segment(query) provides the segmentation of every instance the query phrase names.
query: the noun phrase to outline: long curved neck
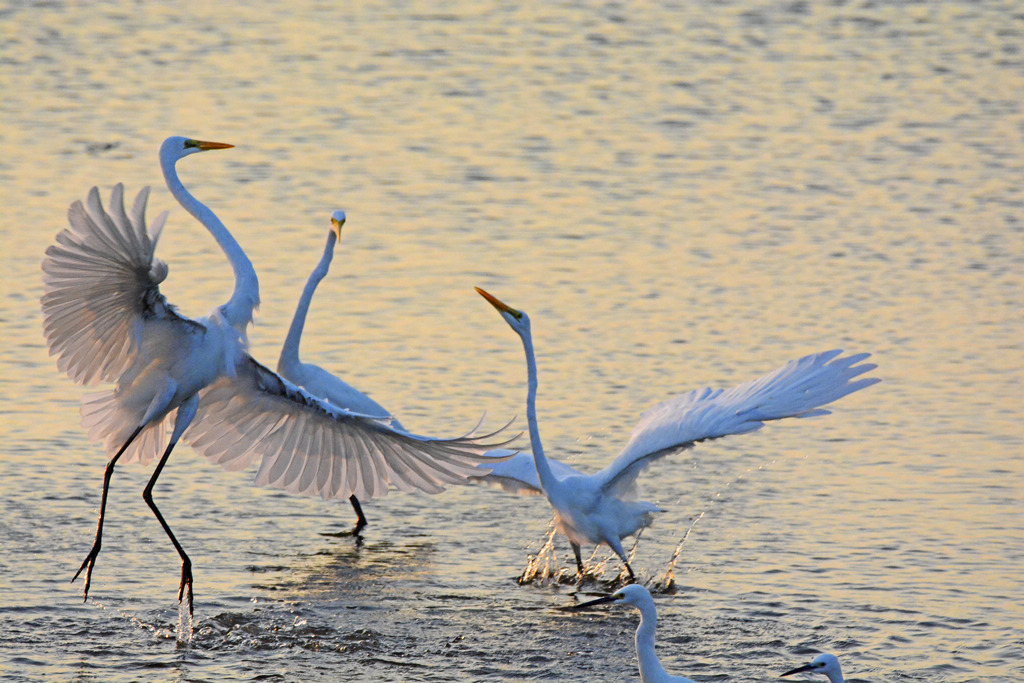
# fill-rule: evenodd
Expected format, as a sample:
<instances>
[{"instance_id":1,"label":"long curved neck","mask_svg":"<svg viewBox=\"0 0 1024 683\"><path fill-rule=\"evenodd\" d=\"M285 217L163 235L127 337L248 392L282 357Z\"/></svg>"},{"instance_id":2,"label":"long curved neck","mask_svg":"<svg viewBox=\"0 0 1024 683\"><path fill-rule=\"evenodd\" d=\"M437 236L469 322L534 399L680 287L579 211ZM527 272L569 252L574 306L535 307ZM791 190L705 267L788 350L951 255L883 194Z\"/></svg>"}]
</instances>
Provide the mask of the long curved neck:
<instances>
[{"instance_id":1,"label":"long curved neck","mask_svg":"<svg viewBox=\"0 0 1024 683\"><path fill-rule=\"evenodd\" d=\"M219 244L232 266L235 278L234 290L229 301L219 308L226 321L245 335L246 327L253 322L253 312L259 305L258 278L251 262L238 243L215 214L186 190L178 177L175 166L176 158L162 153L160 157L161 166L166 183L173 196L185 209L204 225Z\"/></svg>"},{"instance_id":2,"label":"long curved neck","mask_svg":"<svg viewBox=\"0 0 1024 683\"><path fill-rule=\"evenodd\" d=\"M321 259L310 275L299 300L279 358L279 368L299 363L299 347L309 307L313 296L318 285L328 273L336 240L335 232L331 231L328 236L326 246Z\"/></svg>"},{"instance_id":3,"label":"long curved neck","mask_svg":"<svg viewBox=\"0 0 1024 683\"><path fill-rule=\"evenodd\" d=\"M526 357L528 377L527 412L527 418L531 444L535 464L542 487L549 498L558 488L560 483L554 475L544 453L540 437L536 411L536 399L538 383L536 363L531 334L527 331L522 335L522 340Z\"/></svg>"},{"instance_id":4,"label":"long curved neck","mask_svg":"<svg viewBox=\"0 0 1024 683\"><path fill-rule=\"evenodd\" d=\"M641 620L636 632L635 642L639 665L639 670L643 683L652 683L665 680L668 676L655 653L655 639L657 615L653 605L640 605Z\"/></svg>"}]
</instances>

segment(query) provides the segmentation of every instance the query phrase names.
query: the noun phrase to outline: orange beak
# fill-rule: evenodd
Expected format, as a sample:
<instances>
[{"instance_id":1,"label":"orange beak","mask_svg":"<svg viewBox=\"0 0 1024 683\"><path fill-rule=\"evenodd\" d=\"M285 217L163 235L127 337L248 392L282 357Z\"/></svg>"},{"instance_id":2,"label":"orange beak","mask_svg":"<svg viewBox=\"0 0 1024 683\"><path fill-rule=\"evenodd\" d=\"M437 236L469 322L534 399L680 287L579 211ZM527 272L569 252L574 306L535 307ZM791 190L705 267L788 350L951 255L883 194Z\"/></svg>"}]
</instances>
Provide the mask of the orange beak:
<instances>
[{"instance_id":1,"label":"orange beak","mask_svg":"<svg viewBox=\"0 0 1024 683\"><path fill-rule=\"evenodd\" d=\"M194 140L194 146L204 151L222 149L229 149L234 147L234 145L225 143L204 141Z\"/></svg>"},{"instance_id":2,"label":"orange beak","mask_svg":"<svg viewBox=\"0 0 1024 683\"><path fill-rule=\"evenodd\" d=\"M517 310L509 306L479 287L475 287L475 290L493 306L500 312L506 312L512 315L518 319L522 314Z\"/></svg>"},{"instance_id":3,"label":"orange beak","mask_svg":"<svg viewBox=\"0 0 1024 683\"><path fill-rule=\"evenodd\" d=\"M344 225L346 219L347 218L343 217L339 219L333 216L332 215L331 222L332 226L332 230L335 234L337 239L340 241L341 237L342 226Z\"/></svg>"}]
</instances>

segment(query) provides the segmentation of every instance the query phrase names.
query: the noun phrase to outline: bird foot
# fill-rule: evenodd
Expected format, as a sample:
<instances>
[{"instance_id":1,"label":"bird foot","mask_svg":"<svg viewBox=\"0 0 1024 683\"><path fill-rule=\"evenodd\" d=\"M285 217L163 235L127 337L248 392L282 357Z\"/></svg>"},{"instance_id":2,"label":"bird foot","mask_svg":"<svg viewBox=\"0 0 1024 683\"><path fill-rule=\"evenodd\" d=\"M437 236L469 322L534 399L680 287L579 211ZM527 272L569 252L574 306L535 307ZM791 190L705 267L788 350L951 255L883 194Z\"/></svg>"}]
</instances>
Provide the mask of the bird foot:
<instances>
[{"instance_id":1,"label":"bird foot","mask_svg":"<svg viewBox=\"0 0 1024 683\"><path fill-rule=\"evenodd\" d=\"M189 613L190 620L193 616L193 578L191 568L191 562L186 558L182 564L182 571L181 580L179 585L178 598L179 606L182 602L185 597Z\"/></svg>"},{"instance_id":2,"label":"bird foot","mask_svg":"<svg viewBox=\"0 0 1024 683\"><path fill-rule=\"evenodd\" d=\"M340 538L353 537L360 541L362 540L362 530L366 525L360 525L357 523L353 528L336 532L321 532L320 535L325 537Z\"/></svg>"},{"instance_id":3,"label":"bird foot","mask_svg":"<svg viewBox=\"0 0 1024 683\"><path fill-rule=\"evenodd\" d=\"M87 601L88 593L91 583L91 575L100 551L100 540L97 538L92 548L71 580L70 583L74 582L84 570L85 572L83 595L83 602Z\"/></svg>"}]
</instances>

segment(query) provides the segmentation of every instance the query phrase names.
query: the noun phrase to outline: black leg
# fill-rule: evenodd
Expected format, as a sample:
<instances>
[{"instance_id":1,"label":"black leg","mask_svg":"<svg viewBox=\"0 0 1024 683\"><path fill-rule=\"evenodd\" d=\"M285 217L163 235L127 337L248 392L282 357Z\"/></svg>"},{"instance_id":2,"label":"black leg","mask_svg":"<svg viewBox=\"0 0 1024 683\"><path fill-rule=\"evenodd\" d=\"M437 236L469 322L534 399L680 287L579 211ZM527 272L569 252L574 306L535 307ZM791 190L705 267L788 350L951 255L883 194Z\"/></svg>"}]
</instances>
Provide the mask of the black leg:
<instances>
[{"instance_id":1,"label":"black leg","mask_svg":"<svg viewBox=\"0 0 1024 683\"><path fill-rule=\"evenodd\" d=\"M151 509L178 553L182 561L182 570L178 596L179 604L186 596L190 617L193 615L193 580L191 568L193 564L174 535L152 498L152 490L176 442L172 440L169 444L153 473L143 493L143 498Z\"/></svg>"},{"instance_id":2,"label":"black leg","mask_svg":"<svg viewBox=\"0 0 1024 683\"><path fill-rule=\"evenodd\" d=\"M622 561L627 571L631 583L636 583L636 577L629 563L628 557L621 545L621 542L616 541L615 543L609 542L608 544Z\"/></svg>"},{"instance_id":3,"label":"black leg","mask_svg":"<svg viewBox=\"0 0 1024 683\"><path fill-rule=\"evenodd\" d=\"M360 503L355 495L351 495L349 500L357 516L357 520L353 532L355 534L359 534L360 532L368 523L361 507Z\"/></svg>"},{"instance_id":4,"label":"black leg","mask_svg":"<svg viewBox=\"0 0 1024 683\"><path fill-rule=\"evenodd\" d=\"M571 542L570 543L574 553L577 565L578 572L581 582L584 575L584 567L582 562L581 553L581 546L575 543Z\"/></svg>"},{"instance_id":5,"label":"black leg","mask_svg":"<svg viewBox=\"0 0 1024 683\"><path fill-rule=\"evenodd\" d=\"M106 505L110 481L116 464L127 448L143 429L144 425L137 428L118 451L108 462L105 469L101 499L101 503L94 544L77 572L70 582L74 582L82 572L86 571L84 582L83 601L86 601L91 582L91 574L101 548L102 532Z\"/></svg>"}]
</instances>

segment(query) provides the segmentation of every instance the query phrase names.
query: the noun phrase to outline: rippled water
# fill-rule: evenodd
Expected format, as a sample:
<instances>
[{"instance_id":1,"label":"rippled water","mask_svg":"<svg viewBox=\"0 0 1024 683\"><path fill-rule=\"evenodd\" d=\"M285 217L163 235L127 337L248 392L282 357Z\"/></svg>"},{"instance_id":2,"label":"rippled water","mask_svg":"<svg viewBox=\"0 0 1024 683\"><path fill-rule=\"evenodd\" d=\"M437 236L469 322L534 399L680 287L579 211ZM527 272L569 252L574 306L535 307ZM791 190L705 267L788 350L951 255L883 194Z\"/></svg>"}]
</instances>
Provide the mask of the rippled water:
<instances>
[{"instance_id":1,"label":"rippled water","mask_svg":"<svg viewBox=\"0 0 1024 683\"><path fill-rule=\"evenodd\" d=\"M250 475L219 471L183 446L161 478L155 495L195 562L196 622L191 645L175 644L177 557L139 497L149 473L133 465L118 469L90 603L68 582L92 541L104 457L78 426L79 389L57 371L42 342L39 262L71 203L94 185L154 186L151 207L172 210L159 253L172 267L163 291L188 314L201 316L229 292L230 276L215 245L162 188L155 149L169 133L233 142L237 149L182 162L182 179L231 227L260 272L264 307L251 336L256 357L273 364L301 286L319 255L332 208L350 216L332 273L318 291L303 353L375 396L413 430L446 435L466 430L486 408L490 425L524 413L525 373L518 339L471 289L477 284L531 313L539 356L541 429L549 452L593 471L615 453L643 408L680 390L744 381L809 351L833 347L873 351L883 383L837 403L834 414L702 446L656 466L643 480L645 497L667 508L641 539L634 564L646 581L660 582L683 535L674 592L658 596L660 654L668 669L700 680L769 679L821 650L837 653L852 680L1003 681L1024 679L1024 476L1021 410L1024 267L1024 15L1014 3L573 4L377 3L344 10L331 3L291 3L289 10L224 3L189 12L172 3L18 3L0 11L0 199L4 205L0 369L0 676L11 681L636 680L630 611L570 614L573 586L515 582L544 542L550 515L544 501L475 486L433 496L397 494L365 505L371 523L360 540L337 535L353 522L348 504L299 499L252 487ZM556 539L557 561L571 563L565 539Z\"/></svg>"}]
</instances>

